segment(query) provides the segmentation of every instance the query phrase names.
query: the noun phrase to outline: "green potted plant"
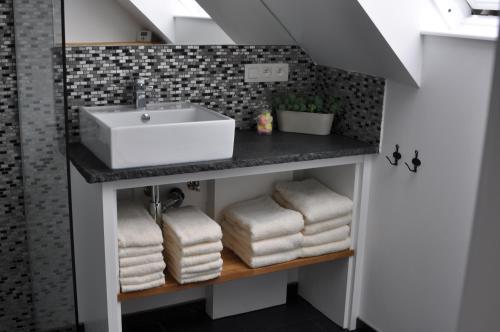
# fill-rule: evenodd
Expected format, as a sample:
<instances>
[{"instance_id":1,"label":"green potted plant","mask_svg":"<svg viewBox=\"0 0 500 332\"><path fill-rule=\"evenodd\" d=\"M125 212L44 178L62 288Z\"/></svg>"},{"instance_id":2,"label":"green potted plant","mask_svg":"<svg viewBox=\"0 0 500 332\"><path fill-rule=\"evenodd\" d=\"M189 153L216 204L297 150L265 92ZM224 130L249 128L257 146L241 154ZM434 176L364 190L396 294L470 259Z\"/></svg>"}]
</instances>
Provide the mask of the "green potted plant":
<instances>
[{"instance_id":1,"label":"green potted plant","mask_svg":"<svg viewBox=\"0 0 500 332\"><path fill-rule=\"evenodd\" d=\"M341 104L338 97L331 96L324 98L317 96L300 96L293 94L274 97L272 102L273 110L277 113L278 126L279 130L285 132L290 132L319 135L330 135L335 113L341 109Z\"/></svg>"}]
</instances>

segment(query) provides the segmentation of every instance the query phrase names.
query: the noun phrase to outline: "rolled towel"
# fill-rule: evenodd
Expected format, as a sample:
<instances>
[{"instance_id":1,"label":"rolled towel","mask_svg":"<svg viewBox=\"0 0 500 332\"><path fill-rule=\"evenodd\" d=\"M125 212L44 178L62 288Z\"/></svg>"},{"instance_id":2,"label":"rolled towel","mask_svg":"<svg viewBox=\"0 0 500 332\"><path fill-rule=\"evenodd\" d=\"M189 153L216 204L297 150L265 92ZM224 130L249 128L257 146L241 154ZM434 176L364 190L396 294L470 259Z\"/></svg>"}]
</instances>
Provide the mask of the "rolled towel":
<instances>
[{"instance_id":1,"label":"rolled towel","mask_svg":"<svg viewBox=\"0 0 500 332\"><path fill-rule=\"evenodd\" d=\"M189 246L209 242L213 242L221 240L222 234L220 226L205 214L193 206L189 206L171 210L170 210L163 214L164 233L168 236L175 237L178 242L183 246Z\"/></svg>"},{"instance_id":2,"label":"rolled towel","mask_svg":"<svg viewBox=\"0 0 500 332\"><path fill-rule=\"evenodd\" d=\"M341 227L320 233L304 236L302 246L307 247L316 246L329 243L341 241L346 239L349 237L350 227L346 225Z\"/></svg>"},{"instance_id":3,"label":"rolled towel","mask_svg":"<svg viewBox=\"0 0 500 332\"><path fill-rule=\"evenodd\" d=\"M223 267L223 261L220 257L219 259L207 263L185 267L180 266L177 262L167 259L167 264L169 272L174 273L180 275L187 273L202 273L206 271L215 269Z\"/></svg>"},{"instance_id":4,"label":"rolled towel","mask_svg":"<svg viewBox=\"0 0 500 332\"><path fill-rule=\"evenodd\" d=\"M164 261L159 262L145 264L120 268L119 274L120 278L124 278L142 276L150 274L159 272L163 272L166 266Z\"/></svg>"},{"instance_id":5,"label":"rolled towel","mask_svg":"<svg viewBox=\"0 0 500 332\"><path fill-rule=\"evenodd\" d=\"M124 258L141 256L162 252L163 250L163 245L159 244L161 245L150 246L140 247L131 247L119 248L119 258Z\"/></svg>"},{"instance_id":6,"label":"rolled towel","mask_svg":"<svg viewBox=\"0 0 500 332\"><path fill-rule=\"evenodd\" d=\"M224 209L223 213L225 221L232 224L248 234L251 241L255 241L299 233L303 229L304 225L303 216L295 211L282 208L268 196L262 196L257 198L233 204Z\"/></svg>"},{"instance_id":7,"label":"rolled towel","mask_svg":"<svg viewBox=\"0 0 500 332\"><path fill-rule=\"evenodd\" d=\"M236 228L233 227L231 223L227 223L223 220L221 224L223 231L223 238L229 234L234 238L238 239L238 241L251 255L255 256L268 255L292 250L301 247L303 238L303 235L300 233L267 239L266 240L252 241Z\"/></svg>"},{"instance_id":8,"label":"rolled towel","mask_svg":"<svg viewBox=\"0 0 500 332\"><path fill-rule=\"evenodd\" d=\"M120 268L122 268L126 267L146 264L159 262L163 262L163 255L161 251L157 253L142 256L130 257L120 258L119 260L119 264Z\"/></svg>"},{"instance_id":9,"label":"rolled towel","mask_svg":"<svg viewBox=\"0 0 500 332\"><path fill-rule=\"evenodd\" d=\"M118 219L118 244L120 248L131 247L141 247L161 245L163 242L163 236L160 228L146 210L141 205L134 203L124 204L119 206L117 215Z\"/></svg>"},{"instance_id":10,"label":"rolled towel","mask_svg":"<svg viewBox=\"0 0 500 332\"><path fill-rule=\"evenodd\" d=\"M275 185L276 191L273 196L278 202L288 208L298 211L304 215L306 224L313 223L333 219L352 212L353 206L352 200L344 196L338 194L316 180L311 178L302 181L280 182Z\"/></svg>"},{"instance_id":11,"label":"rolled towel","mask_svg":"<svg viewBox=\"0 0 500 332\"><path fill-rule=\"evenodd\" d=\"M165 243L164 245L166 249L168 245L170 248L174 248L180 252L182 256L193 256L214 253L221 252L223 248L222 242L220 240L212 242L207 242L189 246L183 246L174 238L165 233Z\"/></svg>"},{"instance_id":12,"label":"rolled towel","mask_svg":"<svg viewBox=\"0 0 500 332\"><path fill-rule=\"evenodd\" d=\"M306 224L302 232L305 236L307 235L311 235L323 232L330 230L350 224L352 220L352 214L349 214L333 219L321 222L310 224Z\"/></svg>"},{"instance_id":13,"label":"rolled towel","mask_svg":"<svg viewBox=\"0 0 500 332\"><path fill-rule=\"evenodd\" d=\"M136 277L120 278L120 284L123 285L128 285L126 286L134 285L143 284L155 281L161 279L159 278L164 278L164 273L162 272L157 272L150 274Z\"/></svg>"},{"instance_id":14,"label":"rolled towel","mask_svg":"<svg viewBox=\"0 0 500 332\"><path fill-rule=\"evenodd\" d=\"M302 248L301 257L306 257L317 256L349 249L351 244L350 238L347 238L346 240L319 245L318 246L304 247Z\"/></svg>"},{"instance_id":15,"label":"rolled towel","mask_svg":"<svg viewBox=\"0 0 500 332\"><path fill-rule=\"evenodd\" d=\"M203 264L215 261L221 258L221 252L202 255L190 256L182 256L179 251L171 250L167 248L165 251L165 255L167 260L175 261L175 264L182 267L186 267Z\"/></svg>"},{"instance_id":16,"label":"rolled towel","mask_svg":"<svg viewBox=\"0 0 500 332\"><path fill-rule=\"evenodd\" d=\"M129 285L121 285L121 288L122 292L130 292L144 290L162 286L165 284L165 279L163 276L162 278L149 282L143 284Z\"/></svg>"},{"instance_id":17,"label":"rolled towel","mask_svg":"<svg viewBox=\"0 0 500 332\"><path fill-rule=\"evenodd\" d=\"M220 272L210 273L204 273L186 277L180 276L176 274L171 274L174 279L180 284L192 283L205 281L217 278L220 276L221 272L219 271Z\"/></svg>"},{"instance_id":18,"label":"rolled towel","mask_svg":"<svg viewBox=\"0 0 500 332\"><path fill-rule=\"evenodd\" d=\"M229 248L245 262L248 266L252 268L257 268L272 265L289 261L300 257L301 252L301 248L291 250L268 255L255 256L251 254L243 247L238 243L237 239L233 238L231 234L225 234L223 241L225 245Z\"/></svg>"}]
</instances>

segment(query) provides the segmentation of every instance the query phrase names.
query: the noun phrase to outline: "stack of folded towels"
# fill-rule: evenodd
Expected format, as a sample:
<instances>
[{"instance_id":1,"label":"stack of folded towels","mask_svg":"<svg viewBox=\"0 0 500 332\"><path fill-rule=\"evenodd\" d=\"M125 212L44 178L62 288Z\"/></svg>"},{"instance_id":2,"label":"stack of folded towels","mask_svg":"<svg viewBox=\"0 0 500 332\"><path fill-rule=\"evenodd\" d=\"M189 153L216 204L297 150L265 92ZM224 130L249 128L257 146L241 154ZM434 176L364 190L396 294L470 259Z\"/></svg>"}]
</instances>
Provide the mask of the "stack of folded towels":
<instances>
[{"instance_id":1,"label":"stack of folded towels","mask_svg":"<svg viewBox=\"0 0 500 332\"><path fill-rule=\"evenodd\" d=\"M222 271L223 261L221 257L221 252L223 247L221 241L222 235L221 228L218 223L196 208L191 206L170 210L163 214L163 231L165 239L165 256L168 269L171 275L181 284L205 281L219 277Z\"/></svg>"},{"instance_id":2,"label":"stack of folded towels","mask_svg":"<svg viewBox=\"0 0 500 332\"><path fill-rule=\"evenodd\" d=\"M303 216L298 212L282 208L268 196L262 196L257 198L233 204L225 208L221 224L224 236L223 241L225 246L229 248L241 258L248 266L255 268L285 262L298 258L301 252L302 236L301 232L304 226Z\"/></svg>"},{"instance_id":3,"label":"stack of folded towels","mask_svg":"<svg viewBox=\"0 0 500 332\"><path fill-rule=\"evenodd\" d=\"M343 250L347 249L351 246L350 233L350 224L352 220L352 214L353 204L350 199L334 192L324 185L314 179L307 179L302 181L282 182L276 184L273 197L281 206L300 212L304 217L305 226L302 232L304 236L302 247L302 257L316 256Z\"/></svg>"},{"instance_id":4,"label":"stack of folded towels","mask_svg":"<svg viewBox=\"0 0 500 332\"><path fill-rule=\"evenodd\" d=\"M162 232L160 228L146 210L141 205L130 203L119 207L118 212L118 238L119 268L119 278L122 292L126 292L137 291L161 286L165 284L165 277L163 272L165 268L163 256L163 239Z\"/></svg>"}]
</instances>

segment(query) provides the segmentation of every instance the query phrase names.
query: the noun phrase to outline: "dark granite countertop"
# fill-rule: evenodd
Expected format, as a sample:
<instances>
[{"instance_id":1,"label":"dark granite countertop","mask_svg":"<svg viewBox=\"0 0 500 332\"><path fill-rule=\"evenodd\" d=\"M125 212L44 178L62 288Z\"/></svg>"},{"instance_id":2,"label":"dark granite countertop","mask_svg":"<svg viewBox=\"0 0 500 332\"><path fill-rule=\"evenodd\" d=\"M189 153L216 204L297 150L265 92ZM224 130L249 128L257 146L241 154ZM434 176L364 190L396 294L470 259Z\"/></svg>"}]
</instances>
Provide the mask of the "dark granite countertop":
<instances>
[{"instance_id":1,"label":"dark granite countertop","mask_svg":"<svg viewBox=\"0 0 500 332\"><path fill-rule=\"evenodd\" d=\"M284 163L378 153L378 147L339 135L320 136L286 133L276 131L270 136L260 136L254 131L240 131L236 130L233 159L229 159L191 163L121 169L114 170L109 168L95 156L82 143L75 143L70 145L70 160L86 180L90 183L108 182L122 180L200 172L249 167Z\"/></svg>"}]
</instances>

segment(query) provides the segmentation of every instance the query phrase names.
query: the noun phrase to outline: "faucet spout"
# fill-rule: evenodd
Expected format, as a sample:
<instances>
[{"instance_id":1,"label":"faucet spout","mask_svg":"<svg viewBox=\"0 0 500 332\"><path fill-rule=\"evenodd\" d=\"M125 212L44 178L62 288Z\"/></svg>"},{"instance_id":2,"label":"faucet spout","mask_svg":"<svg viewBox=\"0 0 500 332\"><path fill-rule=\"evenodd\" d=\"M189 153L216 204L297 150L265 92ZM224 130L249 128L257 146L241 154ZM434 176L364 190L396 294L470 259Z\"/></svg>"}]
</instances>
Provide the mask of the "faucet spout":
<instances>
[{"instance_id":1,"label":"faucet spout","mask_svg":"<svg viewBox=\"0 0 500 332\"><path fill-rule=\"evenodd\" d=\"M146 83L144 79L137 79L134 84L134 88L135 100L136 109L140 110L144 110L146 107Z\"/></svg>"}]
</instances>

